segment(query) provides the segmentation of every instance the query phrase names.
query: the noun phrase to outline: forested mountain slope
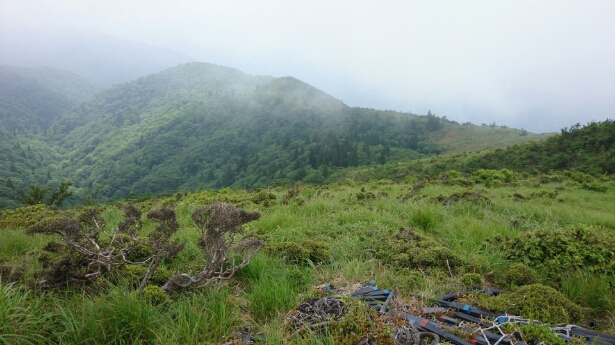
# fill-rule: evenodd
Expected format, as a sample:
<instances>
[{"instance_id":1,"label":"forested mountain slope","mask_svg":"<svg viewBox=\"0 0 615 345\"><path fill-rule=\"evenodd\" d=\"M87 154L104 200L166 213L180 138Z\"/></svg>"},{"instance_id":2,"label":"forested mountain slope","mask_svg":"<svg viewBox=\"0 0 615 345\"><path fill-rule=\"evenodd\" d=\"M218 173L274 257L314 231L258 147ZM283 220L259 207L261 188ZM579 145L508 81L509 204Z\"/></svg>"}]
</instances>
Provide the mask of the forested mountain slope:
<instances>
[{"instance_id":1,"label":"forested mountain slope","mask_svg":"<svg viewBox=\"0 0 615 345\"><path fill-rule=\"evenodd\" d=\"M384 179L402 180L411 175L420 176L424 175L437 176L452 170L464 173L473 173L480 169L506 169L531 174L548 174L552 172L556 174L566 171L573 173L580 173L580 179L585 174L597 177L601 175L610 175L615 174L615 121L607 119L601 122L592 122L584 126L578 124L562 129L560 134L553 135L545 140L523 143L501 148L476 152L459 152L406 162L361 168L353 171L340 172L335 178L339 179L348 178L366 181L372 179Z\"/></svg>"},{"instance_id":2,"label":"forested mountain slope","mask_svg":"<svg viewBox=\"0 0 615 345\"><path fill-rule=\"evenodd\" d=\"M0 208L19 206L13 197L29 184L57 184L59 176L52 174L54 163L61 158L56 148L45 142L44 134L51 123L64 113L71 110L83 102L92 98L103 89L101 84L87 80L71 72L48 68L26 68L0 65Z\"/></svg>"},{"instance_id":3,"label":"forested mountain slope","mask_svg":"<svg viewBox=\"0 0 615 345\"><path fill-rule=\"evenodd\" d=\"M70 72L51 68L28 68L8 66L0 66L0 126L17 134L37 134L46 130L50 123L64 113L87 100L92 99L94 95L103 89L102 84L91 81Z\"/></svg>"},{"instance_id":4,"label":"forested mountain slope","mask_svg":"<svg viewBox=\"0 0 615 345\"><path fill-rule=\"evenodd\" d=\"M53 121L41 139L46 147L57 155L44 160L26 155L23 159L29 162L11 169L6 176L14 179L28 169L39 178L20 179L16 191L22 193L29 183L45 185L52 176L56 181L65 179L74 181L78 194L105 184L103 195L108 198L124 198L130 195L226 187L249 188L288 184L297 181L320 184L326 182L332 172L349 167L420 158L426 155L504 146L542 137L512 129L464 125L430 114L423 116L408 113L349 107L333 97L292 77L277 78L249 75L235 69L204 63L188 63L124 84L116 85L99 93L92 99L65 113ZM44 179L39 176L44 170Z\"/></svg>"}]
</instances>

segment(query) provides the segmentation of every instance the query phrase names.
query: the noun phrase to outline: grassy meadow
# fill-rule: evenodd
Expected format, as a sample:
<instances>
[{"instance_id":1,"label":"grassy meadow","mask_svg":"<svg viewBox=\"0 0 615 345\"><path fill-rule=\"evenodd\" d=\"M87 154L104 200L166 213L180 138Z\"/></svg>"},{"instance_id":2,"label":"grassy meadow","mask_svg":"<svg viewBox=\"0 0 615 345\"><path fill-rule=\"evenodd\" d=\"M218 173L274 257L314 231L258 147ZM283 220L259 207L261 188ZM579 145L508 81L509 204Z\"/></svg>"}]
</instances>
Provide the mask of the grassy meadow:
<instances>
[{"instance_id":1,"label":"grassy meadow","mask_svg":"<svg viewBox=\"0 0 615 345\"><path fill-rule=\"evenodd\" d=\"M302 301L323 293L318 289L327 284L347 290L375 279L380 288L398 289L398 295L412 300L415 305L432 306L441 295L468 287L467 277L480 277L480 285L516 291L526 278L514 280L509 274L513 265L521 263L534 273L533 282L554 288L584 311L579 324L590 318L597 320L599 331L615 334L614 254L613 235L615 228L615 180L605 177L595 180L592 188L565 175L523 176L517 173L503 177L495 170L492 177L483 181L455 174L420 181L409 177L404 184L381 179L364 182L349 180L322 186L298 185L253 191L224 189L218 192L200 191L136 203L143 212L163 205L175 207L180 229L175 236L188 242L176 258L162 262L160 271L174 273L193 272L202 266L204 256L197 244L198 232L190 217L197 208L217 201L230 203L249 211L260 211L261 218L244 226L244 231L256 233L267 242L264 248L230 279L198 289L169 293L138 294L137 289L141 276L124 268L110 272L92 283L83 285L68 284L62 288L44 289L37 283L40 257L49 241L60 239L51 235L26 235L28 217L37 212L71 215L77 210L57 211L37 207L5 211L0 221L0 343L5 344L196 344L241 343L249 338L269 344L312 344L355 343L348 337L340 338L336 331L292 333L286 318ZM112 228L121 221L122 213L119 205L102 206L108 225ZM571 240L566 229L589 238L584 246ZM151 231L156 225L143 217L145 231ZM536 306L526 317L541 316L540 305ZM547 234L558 234L554 241Z\"/></svg>"}]
</instances>

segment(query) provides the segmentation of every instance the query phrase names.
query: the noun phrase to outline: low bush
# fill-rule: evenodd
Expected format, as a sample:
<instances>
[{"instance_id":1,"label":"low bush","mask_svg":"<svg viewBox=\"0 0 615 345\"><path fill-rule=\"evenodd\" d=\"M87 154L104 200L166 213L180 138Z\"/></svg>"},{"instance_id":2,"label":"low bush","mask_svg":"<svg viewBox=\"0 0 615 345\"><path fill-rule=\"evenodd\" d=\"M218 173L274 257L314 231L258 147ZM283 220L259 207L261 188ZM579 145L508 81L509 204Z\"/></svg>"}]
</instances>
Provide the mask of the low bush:
<instances>
[{"instance_id":1,"label":"low bush","mask_svg":"<svg viewBox=\"0 0 615 345\"><path fill-rule=\"evenodd\" d=\"M378 239L375 245L376 256L384 262L390 264L400 267L415 268L426 268L455 269L466 265L461 258L451 250L425 236L418 233L410 227L409 229L400 229L400 232L396 235Z\"/></svg>"},{"instance_id":2,"label":"low bush","mask_svg":"<svg viewBox=\"0 0 615 345\"><path fill-rule=\"evenodd\" d=\"M522 263L516 263L504 268L504 270L498 274L495 280L496 284L504 288L513 288L533 284L540 282L540 278L536 271L526 265Z\"/></svg>"},{"instance_id":3,"label":"low bush","mask_svg":"<svg viewBox=\"0 0 615 345\"><path fill-rule=\"evenodd\" d=\"M571 301L564 295L553 288L540 284L532 284L524 286L513 292L504 293L497 296L481 298L479 304L483 308L513 315L519 315L524 318L536 319L550 324L561 323L571 324L583 321L586 315L587 311Z\"/></svg>"},{"instance_id":4,"label":"low bush","mask_svg":"<svg viewBox=\"0 0 615 345\"><path fill-rule=\"evenodd\" d=\"M471 288L478 287L482 286L482 278L480 274L474 273L466 273L461 277L460 281L463 286L468 289Z\"/></svg>"},{"instance_id":5,"label":"low bush","mask_svg":"<svg viewBox=\"0 0 615 345\"><path fill-rule=\"evenodd\" d=\"M541 228L534 231L521 233L515 237L508 239L503 239L496 235L494 242L506 255L508 259L523 263L535 269L554 282L561 282L567 273L582 270L595 274L606 274L611 276L615 274L615 238L610 230L589 226L578 225L567 228L554 229L550 228Z\"/></svg>"},{"instance_id":6,"label":"low bush","mask_svg":"<svg viewBox=\"0 0 615 345\"><path fill-rule=\"evenodd\" d=\"M267 245L265 249L266 253L272 256L276 256L281 258L288 263L297 264L305 264L309 262L316 263L326 263L331 260L328 243L321 241L307 240L301 243L290 241Z\"/></svg>"},{"instance_id":7,"label":"low bush","mask_svg":"<svg viewBox=\"0 0 615 345\"><path fill-rule=\"evenodd\" d=\"M506 169L497 170L485 169L479 169L472 174L472 177L475 183L484 183L488 188L487 184L495 184L497 180L500 187L502 183L508 183L513 182L514 174L510 170Z\"/></svg>"}]
</instances>

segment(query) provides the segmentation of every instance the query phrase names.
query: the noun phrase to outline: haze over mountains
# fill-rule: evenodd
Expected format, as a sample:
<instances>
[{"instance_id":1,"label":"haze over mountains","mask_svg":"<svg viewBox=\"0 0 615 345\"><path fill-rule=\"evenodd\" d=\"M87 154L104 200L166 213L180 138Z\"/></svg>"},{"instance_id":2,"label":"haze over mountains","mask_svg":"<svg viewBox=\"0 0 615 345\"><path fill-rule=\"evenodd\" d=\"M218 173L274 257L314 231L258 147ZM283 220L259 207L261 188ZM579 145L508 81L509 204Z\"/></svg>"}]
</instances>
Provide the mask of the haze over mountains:
<instances>
[{"instance_id":1,"label":"haze over mountains","mask_svg":"<svg viewBox=\"0 0 615 345\"><path fill-rule=\"evenodd\" d=\"M0 130L3 135L0 190L4 208L18 206L15 198L31 185L54 186L63 180L72 180L79 193L106 184L104 195L109 198L123 198L129 195L232 186L244 188L264 187L300 181L323 184L335 169L420 157L424 155L448 151L504 146L539 137L534 135L520 136L518 130L463 125L432 115L428 116L351 107L319 90L292 77L277 78L249 75L235 69L206 63L189 63L102 90L100 85L68 72L58 70L3 67L2 102L3 115ZM476 140L488 132L497 135L488 140Z\"/></svg>"},{"instance_id":2,"label":"haze over mountains","mask_svg":"<svg viewBox=\"0 0 615 345\"><path fill-rule=\"evenodd\" d=\"M7 65L29 67L50 67L72 71L86 78L95 80L105 84L123 83L147 75L161 71L169 67L196 60L184 54L167 49L119 38L96 31L92 31L61 29L51 27L44 30L38 28L10 27L10 34L0 36L0 65Z\"/></svg>"}]
</instances>

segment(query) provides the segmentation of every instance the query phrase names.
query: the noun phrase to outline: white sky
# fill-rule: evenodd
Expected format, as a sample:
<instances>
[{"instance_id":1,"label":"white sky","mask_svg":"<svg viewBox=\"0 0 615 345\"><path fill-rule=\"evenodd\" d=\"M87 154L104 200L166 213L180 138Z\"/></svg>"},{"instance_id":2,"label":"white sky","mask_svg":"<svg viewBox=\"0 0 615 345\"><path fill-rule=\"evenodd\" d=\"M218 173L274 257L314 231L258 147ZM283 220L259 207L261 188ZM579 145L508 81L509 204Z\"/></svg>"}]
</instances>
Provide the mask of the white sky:
<instances>
[{"instance_id":1,"label":"white sky","mask_svg":"<svg viewBox=\"0 0 615 345\"><path fill-rule=\"evenodd\" d=\"M327 0L212 1L44 0L0 0L0 22L9 25L72 27L94 29L119 37L173 49L203 61L234 67L248 73L296 77L342 100L348 105L397 110L423 114L429 109L437 115L461 122L504 124L536 132L557 131L564 126L615 117L615 1L519 1L345 1Z\"/></svg>"}]
</instances>

